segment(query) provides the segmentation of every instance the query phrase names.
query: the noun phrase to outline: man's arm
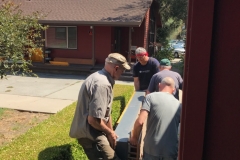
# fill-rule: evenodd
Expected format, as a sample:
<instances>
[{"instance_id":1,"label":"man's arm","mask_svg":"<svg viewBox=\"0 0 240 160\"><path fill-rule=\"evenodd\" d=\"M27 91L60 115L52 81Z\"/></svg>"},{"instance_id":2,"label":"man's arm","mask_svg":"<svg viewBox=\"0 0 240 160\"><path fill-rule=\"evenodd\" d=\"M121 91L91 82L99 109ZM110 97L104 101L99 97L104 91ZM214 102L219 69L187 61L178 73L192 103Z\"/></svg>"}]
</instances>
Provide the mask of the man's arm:
<instances>
[{"instance_id":1,"label":"man's arm","mask_svg":"<svg viewBox=\"0 0 240 160\"><path fill-rule=\"evenodd\" d=\"M146 95L152 93L148 90L146 90Z\"/></svg>"},{"instance_id":2,"label":"man's arm","mask_svg":"<svg viewBox=\"0 0 240 160\"><path fill-rule=\"evenodd\" d=\"M183 87L183 80L181 76L180 75L179 82L179 89L182 89Z\"/></svg>"},{"instance_id":3,"label":"man's arm","mask_svg":"<svg viewBox=\"0 0 240 160\"><path fill-rule=\"evenodd\" d=\"M107 136L110 144L113 149L115 149L117 136L113 130L111 125L111 127L109 127L111 124L110 120L109 118L109 122L110 123L106 124L105 123L102 119L93 117L92 116L88 116L88 123L94 128L105 133Z\"/></svg>"},{"instance_id":4,"label":"man's arm","mask_svg":"<svg viewBox=\"0 0 240 160\"><path fill-rule=\"evenodd\" d=\"M138 144L139 136L142 130L143 125L148 116L148 112L147 110L143 110L143 108L140 112L139 116L135 122L134 125L133 133L130 138L130 144L132 145L136 145Z\"/></svg>"},{"instance_id":5,"label":"man's arm","mask_svg":"<svg viewBox=\"0 0 240 160\"><path fill-rule=\"evenodd\" d=\"M134 77L134 83L135 91L136 91L140 90L140 85L139 78L138 77Z\"/></svg>"},{"instance_id":6,"label":"man's arm","mask_svg":"<svg viewBox=\"0 0 240 160\"><path fill-rule=\"evenodd\" d=\"M111 115L110 114L109 120L107 124L108 127L112 130L113 130L112 121Z\"/></svg>"},{"instance_id":7,"label":"man's arm","mask_svg":"<svg viewBox=\"0 0 240 160\"><path fill-rule=\"evenodd\" d=\"M156 91L155 87L156 89L155 78L156 80L156 75L153 75L150 81L147 91L146 90L146 95L155 91Z\"/></svg>"}]
</instances>

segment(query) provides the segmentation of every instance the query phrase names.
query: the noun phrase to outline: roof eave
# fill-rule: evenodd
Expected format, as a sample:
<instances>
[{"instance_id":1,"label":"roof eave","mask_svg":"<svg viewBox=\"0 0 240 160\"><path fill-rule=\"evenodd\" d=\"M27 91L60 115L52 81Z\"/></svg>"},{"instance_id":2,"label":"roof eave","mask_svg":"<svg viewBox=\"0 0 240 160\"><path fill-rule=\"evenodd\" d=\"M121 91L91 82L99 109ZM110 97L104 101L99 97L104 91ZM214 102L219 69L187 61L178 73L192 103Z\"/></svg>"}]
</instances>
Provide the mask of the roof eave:
<instances>
[{"instance_id":1,"label":"roof eave","mask_svg":"<svg viewBox=\"0 0 240 160\"><path fill-rule=\"evenodd\" d=\"M112 22L96 21L66 21L50 20L39 20L39 23L44 24L50 25L54 24L55 26L56 24L63 25L85 25L102 26L115 26L132 27L140 27L140 26L142 22L143 21L135 22Z\"/></svg>"}]
</instances>

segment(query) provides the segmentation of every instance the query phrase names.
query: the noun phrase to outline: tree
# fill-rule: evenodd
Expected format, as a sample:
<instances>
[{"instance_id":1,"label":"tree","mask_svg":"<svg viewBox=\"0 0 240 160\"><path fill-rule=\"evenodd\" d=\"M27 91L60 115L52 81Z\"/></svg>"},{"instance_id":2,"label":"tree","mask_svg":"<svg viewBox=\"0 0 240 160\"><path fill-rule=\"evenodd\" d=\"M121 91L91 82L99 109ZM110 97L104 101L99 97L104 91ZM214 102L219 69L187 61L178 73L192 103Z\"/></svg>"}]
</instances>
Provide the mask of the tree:
<instances>
[{"instance_id":1,"label":"tree","mask_svg":"<svg viewBox=\"0 0 240 160\"><path fill-rule=\"evenodd\" d=\"M182 24L186 24L187 14L187 10L188 0L157 0L160 6L160 8L159 12L161 16L162 28L159 28L157 32L157 41L162 43L164 47L168 42L168 38L172 32Z\"/></svg>"},{"instance_id":2,"label":"tree","mask_svg":"<svg viewBox=\"0 0 240 160\"><path fill-rule=\"evenodd\" d=\"M30 15L25 15L21 9L19 4L15 4L10 1L6 1L2 0L0 8L0 73L1 79L9 73L16 75L16 74L29 75L34 75L28 66L32 65L31 59L26 59L26 57L31 57L32 54L36 54L36 51L40 49L41 50L42 45L43 47L42 31L46 30L47 27L40 24L38 22L39 19L46 16L39 12L34 12Z\"/></svg>"},{"instance_id":3,"label":"tree","mask_svg":"<svg viewBox=\"0 0 240 160\"><path fill-rule=\"evenodd\" d=\"M188 0L157 0L160 6L160 8L159 12L161 16L162 27L157 30L157 42L161 43L163 47L158 51L155 57L160 61L160 60L164 58L168 58L170 60L174 59L173 53L173 49L169 46L168 36L169 38L172 33L172 32L183 24L186 24L187 14L187 10ZM183 73L183 71L184 57L181 57L181 65L178 66L179 70Z\"/></svg>"}]
</instances>

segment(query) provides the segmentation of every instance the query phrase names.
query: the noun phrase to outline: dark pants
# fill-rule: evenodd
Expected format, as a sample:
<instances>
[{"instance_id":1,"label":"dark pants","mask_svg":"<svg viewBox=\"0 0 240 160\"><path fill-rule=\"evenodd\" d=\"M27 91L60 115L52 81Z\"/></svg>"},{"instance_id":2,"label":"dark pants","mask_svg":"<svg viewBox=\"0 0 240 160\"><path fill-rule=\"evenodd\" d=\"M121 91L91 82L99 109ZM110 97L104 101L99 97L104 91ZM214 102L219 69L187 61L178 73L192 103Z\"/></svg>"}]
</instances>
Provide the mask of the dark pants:
<instances>
[{"instance_id":1,"label":"dark pants","mask_svg":"<svg viewBox=\"0 0 240 160\"><path fill-rule=\"evenodd\" d=\"M120 160L116 155L114 150L111 147L108 142L106 137L104 136L100 136L95 140L97 141L93 141L87 138L82 138L78 139L78 143L82 146L89 160Z\"/></svg>"}]
</instances>

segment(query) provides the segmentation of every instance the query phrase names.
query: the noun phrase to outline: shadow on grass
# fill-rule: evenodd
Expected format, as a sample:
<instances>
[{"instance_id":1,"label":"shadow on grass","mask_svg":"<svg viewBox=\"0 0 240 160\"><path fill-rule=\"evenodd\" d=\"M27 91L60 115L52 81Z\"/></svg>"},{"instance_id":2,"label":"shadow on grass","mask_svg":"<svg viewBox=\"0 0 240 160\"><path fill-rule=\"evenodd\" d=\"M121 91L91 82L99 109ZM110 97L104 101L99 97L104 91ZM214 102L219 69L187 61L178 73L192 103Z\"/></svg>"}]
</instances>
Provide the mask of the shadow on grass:
<instances>
[{"instance_id":1,"label":"shadow on grass","mask_svg":"<svg viewBox=\"0 0 240 160\"><path fill-rule=\"evenodd\" d=\"M47 148L40 152L38 156L38 160L71 160L73 159L71 151L71 145L67 144L65 145L64 145L52 147Z\"/></svg>"},{"instance_id":2,"label":"shadow on grass","mask_svg":"<svg viewBox=\"0 0 240 160\"><path fill-rule=\"evenodd\" d=\"M119 113L120 113L119 117L116 118L119 119L123 111L126 106L126 101L124 96L119 96L117 97L116 97L112 100L115 101L120 101L120 108ZM114 130L115 129L117 125L116 122L113 126Z\"/></svg>"},{"instance_id":3,"label":"shadow on grass","mask_svg":"<svg viewBox=\"0 0 240 160\"><path fill-rule=\"evenodd\" d=\"M120 101L121 106L120 111L120 113L122 113L126 105L125 97L123 96L120 96L116 97L112 100L115 101Z\"/></svg>"}]
</instances>

